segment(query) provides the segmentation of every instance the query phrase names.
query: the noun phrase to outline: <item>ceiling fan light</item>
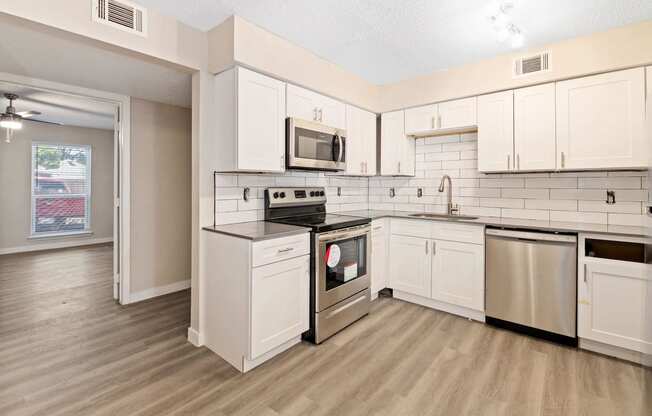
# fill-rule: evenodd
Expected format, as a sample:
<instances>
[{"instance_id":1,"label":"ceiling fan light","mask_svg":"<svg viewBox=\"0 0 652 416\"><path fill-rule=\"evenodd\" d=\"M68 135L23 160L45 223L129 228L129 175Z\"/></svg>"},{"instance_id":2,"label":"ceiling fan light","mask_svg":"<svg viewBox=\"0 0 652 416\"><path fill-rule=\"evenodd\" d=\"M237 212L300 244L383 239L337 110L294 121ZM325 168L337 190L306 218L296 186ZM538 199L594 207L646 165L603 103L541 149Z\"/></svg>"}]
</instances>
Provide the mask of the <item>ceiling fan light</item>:
<instances>
[{"instance_id":1,"label":"ceiling fan light","mask_svg":"<svg viewBox=\"0 0 652 416\"><path fill-rule=\"evenodd\" d=\"M22 128L22 122L19 120L15 119L11 117L2 116L0 119L0 128L4 128L12 130L17 130Z\"/></svg>"}]
</instances>

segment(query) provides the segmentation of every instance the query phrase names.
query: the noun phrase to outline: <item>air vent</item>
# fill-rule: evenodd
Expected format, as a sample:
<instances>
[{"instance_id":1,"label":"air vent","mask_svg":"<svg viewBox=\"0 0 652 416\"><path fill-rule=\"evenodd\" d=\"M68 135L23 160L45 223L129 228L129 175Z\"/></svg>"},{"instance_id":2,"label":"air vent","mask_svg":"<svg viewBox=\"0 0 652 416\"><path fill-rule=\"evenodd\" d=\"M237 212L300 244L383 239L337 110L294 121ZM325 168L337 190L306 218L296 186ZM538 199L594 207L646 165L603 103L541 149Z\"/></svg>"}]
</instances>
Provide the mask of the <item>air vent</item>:
<instances>
[{"instance_id":1,"label":"air vent","mask_svg":"<svg viewBox=\"0 0 652 416\"><path fill-rule=\"evenodd\" d=\"M550 68L550 56L549 52L544 52L534 55L532 55L515 60L514 67L514 76L523 76L545 71L548 71Z\"/></svg>"},{"instance_id":2,"label":"air vent","mask_svg":"<svg viewBox=\"0 0 652 416\"><path fill-rule=\"evenodd\" d=\"M93 20L119 29L145 36L147 32L147 18L146 9L140 6L125 0L92 0L93 14Z\"/></svg>"}]
</instances>

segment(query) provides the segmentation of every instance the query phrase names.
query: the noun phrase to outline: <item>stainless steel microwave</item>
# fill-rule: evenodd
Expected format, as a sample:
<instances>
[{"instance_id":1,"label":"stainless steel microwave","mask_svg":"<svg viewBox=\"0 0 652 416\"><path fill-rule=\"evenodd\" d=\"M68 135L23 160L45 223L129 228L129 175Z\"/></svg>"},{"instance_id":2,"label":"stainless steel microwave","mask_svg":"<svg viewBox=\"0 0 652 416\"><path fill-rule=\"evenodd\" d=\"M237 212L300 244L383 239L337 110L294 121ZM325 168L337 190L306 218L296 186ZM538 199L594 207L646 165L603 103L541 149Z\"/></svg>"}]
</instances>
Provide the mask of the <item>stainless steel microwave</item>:
<instances>
[{"instance_id":1,"label":"stainless steel microwave","mask_svg":"<svg viewBox=\"0 0 652 416\"><path fill-rule=\"evenodd\" d=\"M346 131L310 121L294 118L286 118L286 161L288 169L308 169L334 171L346 170Z\"/></svg>"}]
</instances>

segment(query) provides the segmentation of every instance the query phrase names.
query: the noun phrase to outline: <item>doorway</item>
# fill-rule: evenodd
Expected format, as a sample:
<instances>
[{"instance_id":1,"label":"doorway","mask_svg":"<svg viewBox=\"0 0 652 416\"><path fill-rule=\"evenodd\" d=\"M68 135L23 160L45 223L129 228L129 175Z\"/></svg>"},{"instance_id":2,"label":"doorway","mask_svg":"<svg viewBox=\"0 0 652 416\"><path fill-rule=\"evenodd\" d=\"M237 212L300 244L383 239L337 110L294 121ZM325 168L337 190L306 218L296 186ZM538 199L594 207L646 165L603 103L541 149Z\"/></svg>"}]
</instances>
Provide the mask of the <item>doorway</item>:
<instances>
[{"instance_id":1,"label":"doorway","mask_svg":"<svg viewBox=\"0 0 652 416\"><path fill-rule=\"evenodd\" d=\"M122 304L129 303L129 212L129 97L6 74L0 74L0 99L3 123L0 123L0 176L3 210L0 229L0 254L11 267L10 272L21 275L21 263L35 286L69 287L99 284L108 289L113 299ZM31 273L37 270L51 278L46 282ZM52 263L53 270L36 266ZM85 263L89 268L77 274Z\"/></svg>"}]
</instances>

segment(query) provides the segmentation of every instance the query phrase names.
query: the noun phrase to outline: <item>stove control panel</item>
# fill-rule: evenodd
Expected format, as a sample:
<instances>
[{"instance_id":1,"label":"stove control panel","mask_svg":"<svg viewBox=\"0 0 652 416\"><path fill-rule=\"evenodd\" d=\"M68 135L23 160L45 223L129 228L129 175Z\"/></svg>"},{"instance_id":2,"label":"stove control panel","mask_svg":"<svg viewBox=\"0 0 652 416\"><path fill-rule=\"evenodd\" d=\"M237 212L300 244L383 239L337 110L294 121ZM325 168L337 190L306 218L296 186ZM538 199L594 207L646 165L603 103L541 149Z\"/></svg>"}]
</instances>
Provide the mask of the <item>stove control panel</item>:
<instances>
[{"instance_id":1,"label":"stove control panel","mask_svg":"<svg viewBox=\"0 0 652 416\"><path fill-rule=\"evenodd\" d=\"M280 206L294 206L307 205L326 204L326 197L325 188L321 187L285 187L283 188L268 188L265 192L265 196L266 202L269 207Z\"/></svg>"}]
</instances>

